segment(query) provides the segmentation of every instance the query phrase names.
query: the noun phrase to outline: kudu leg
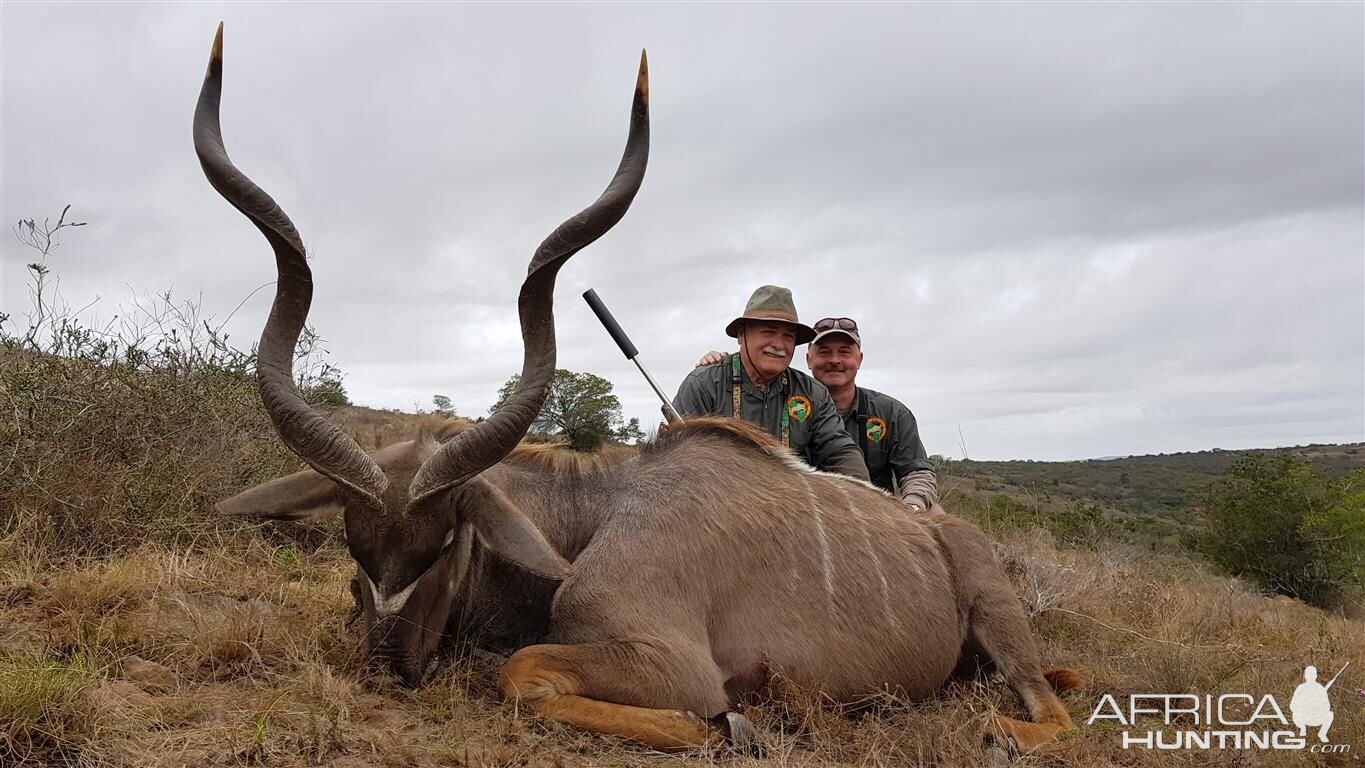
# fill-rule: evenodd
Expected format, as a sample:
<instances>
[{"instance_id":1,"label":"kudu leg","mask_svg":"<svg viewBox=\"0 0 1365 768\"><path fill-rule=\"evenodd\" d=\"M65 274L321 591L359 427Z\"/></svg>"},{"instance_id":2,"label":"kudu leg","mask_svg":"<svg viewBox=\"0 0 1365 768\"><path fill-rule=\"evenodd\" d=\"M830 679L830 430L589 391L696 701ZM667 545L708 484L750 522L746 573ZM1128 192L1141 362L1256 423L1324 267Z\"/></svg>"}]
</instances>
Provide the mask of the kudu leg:
<instances>
[{"instance_id":1,"label":"kudu leg","mask_svg":"<svg viewBox=\"0 0 1365 768\"><path fill-rule=\"evenodd\" d=\"M1000 589L987 591L979 596L972 610L972 641L988 655L1011 688L1022 698L1034 723L997 715L993 723L997 735L1004 735L1021 751L1029 751L1053 740L1062 732L1075 728L1069 714L1054 692L1050 678L1063 688L1076 687L1079 677L1069 670L1044 671L1022 606L1007 585L1002 583Z\"/></svg>"},{"instance_id":2,"label":"kudu leg","mask_svg":"<svg viewBox=\"0 0 1365 768\"><path fill-rule=\"evenodd\" d=\"M723 712L728 708L720 672L705 653L684 651L651 641L608 641L573 645L537 645L518 650L502 668L498 685L507 699L528 704L540 714L592 732L625 737L665 751L699 748L722 740L722 733L703 719Z\"/></svg>"},{"instance_id":3,"label":"kudu leg","mask_svg":"<svg viewBox=\"0 0 1365 768\"><path fill-rule=\"evenodd\" d=\"M969 618L968 636L965 650L982 651L1024 702L1033 723L1002 716L994 718L992 731L1007 738L1021 751L1029 751L1053 740L1062 732L1075 728L1072 719L1056 695L1051 680L1062 690L1079 686L1079 676L1069 670L1044 671L1026 615L1002 569L998 566L989 542L979 529L949 517L940 521L939 538L956 567Z\"/></svg>"}]
</instances>

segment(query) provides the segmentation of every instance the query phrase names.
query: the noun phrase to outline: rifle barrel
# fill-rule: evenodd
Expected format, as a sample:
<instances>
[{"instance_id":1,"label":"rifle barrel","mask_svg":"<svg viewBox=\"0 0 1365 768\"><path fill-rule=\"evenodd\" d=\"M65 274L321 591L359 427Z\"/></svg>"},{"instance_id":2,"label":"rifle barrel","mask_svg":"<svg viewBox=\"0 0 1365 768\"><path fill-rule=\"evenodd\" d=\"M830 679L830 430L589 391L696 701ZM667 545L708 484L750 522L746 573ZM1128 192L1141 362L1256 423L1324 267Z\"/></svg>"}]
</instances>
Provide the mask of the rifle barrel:
<instances>
[{"instance_id":1,"label":"rifle barrel","mask_svg":"<svg viewBox=\"0 0 1365 768\"><path fill-rule=\"evenodd\" d=\"M662 402L665 416L669 423L683 423L683 420L661 388L638 359L639 352L594 289L589 289L583 293L583 298L617 344L627 359L633 361Z\"/></svg>"}]
</instances>

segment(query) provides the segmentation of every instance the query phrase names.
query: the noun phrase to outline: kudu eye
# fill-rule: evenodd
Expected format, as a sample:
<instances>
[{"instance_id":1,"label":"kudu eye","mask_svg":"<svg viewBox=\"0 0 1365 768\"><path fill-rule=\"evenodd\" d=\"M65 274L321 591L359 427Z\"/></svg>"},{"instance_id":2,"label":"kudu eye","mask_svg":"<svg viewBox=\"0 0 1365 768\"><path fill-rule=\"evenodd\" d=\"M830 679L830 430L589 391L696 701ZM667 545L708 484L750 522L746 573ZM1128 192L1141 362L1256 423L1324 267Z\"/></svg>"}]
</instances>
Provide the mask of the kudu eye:
<instances>
[{"instance_id":1,"label":"kudu eye","mask_svg":"<svg viewBox=\"0 0 1365 768\"><path fill-rule=\"evenodd\" d=\"M424 545L419 553L415 553L408 560L414 581L423 577L444 558L450 550L455 538L455 528L447 530L439 546L433 549L428 549L428 545Z\"/></svg>"}]
</instances>

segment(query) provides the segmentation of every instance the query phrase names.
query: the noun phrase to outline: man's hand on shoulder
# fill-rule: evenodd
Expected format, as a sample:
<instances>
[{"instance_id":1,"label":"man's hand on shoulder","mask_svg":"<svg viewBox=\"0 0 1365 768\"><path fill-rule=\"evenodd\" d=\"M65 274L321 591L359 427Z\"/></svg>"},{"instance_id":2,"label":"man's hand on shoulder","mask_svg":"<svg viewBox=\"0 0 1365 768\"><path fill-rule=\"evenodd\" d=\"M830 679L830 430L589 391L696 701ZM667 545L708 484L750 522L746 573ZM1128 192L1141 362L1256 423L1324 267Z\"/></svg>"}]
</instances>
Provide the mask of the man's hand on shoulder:
<instances>
[{"instance_id":1,"label":"man's hand on shoulder","mask_svg":"<svg viewBox=\"0 0 1365 768\"><path fill-rule=\"evenodd\" d=\"M728 355L718 351L712 351L708 352L700 358L695 367L698 368L718 364L724 362Z\"/></svg>"}]
</instances>

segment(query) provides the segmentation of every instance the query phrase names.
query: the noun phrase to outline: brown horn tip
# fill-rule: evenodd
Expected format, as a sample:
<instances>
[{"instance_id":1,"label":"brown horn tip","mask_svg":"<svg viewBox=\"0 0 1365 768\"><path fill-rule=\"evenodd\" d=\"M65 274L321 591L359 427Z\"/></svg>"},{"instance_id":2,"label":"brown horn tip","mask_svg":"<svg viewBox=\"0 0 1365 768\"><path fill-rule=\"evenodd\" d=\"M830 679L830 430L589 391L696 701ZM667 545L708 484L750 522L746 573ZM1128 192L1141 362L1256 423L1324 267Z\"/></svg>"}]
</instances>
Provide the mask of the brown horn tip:
<instances>
[{"instance_id":1,"label":"brown horn tip","mask_svg":"<svg viewBox=\"0 0 1365 768\"><path fill-rule=\"evenodd\" d=\"M648 66L646 53L645 49L642 49L639 71L636 88L637 94L644 105L648 106Z\"/></svg>"},{"instance_id":2,"label":"brown horn tip","mask_svg":"<svg viewBox=\"0 0 1365 768\"><path fill-rule=\"evenodd\" d=\"M233 165L223 144L219 117L222 82L222 36L224 24L219 23L193 120L193 144L203 170L213 188L262 232L275 254L277 279L275 297L257 351L256 377L262 401L276 430L287 447L320 473L328 477L371 507L383 509L382 495L389 481L381 467L346 434L313 411L298 393L293 381L293 351L306 320L312 297L312 282L303 244L293 224L272 198Z\"/></svg>"},{"instance_id":3,"label":"brown horn tip","mask_svg":"<svg viewBox=\"0 0 1365 768\"><path fill-rule=\"evenodd\" d=\"M217 77L221 75L222 63L222 48L224 24L221 20L217 27L205 76L206 79Z\"/></svg>"}]
</instances>

